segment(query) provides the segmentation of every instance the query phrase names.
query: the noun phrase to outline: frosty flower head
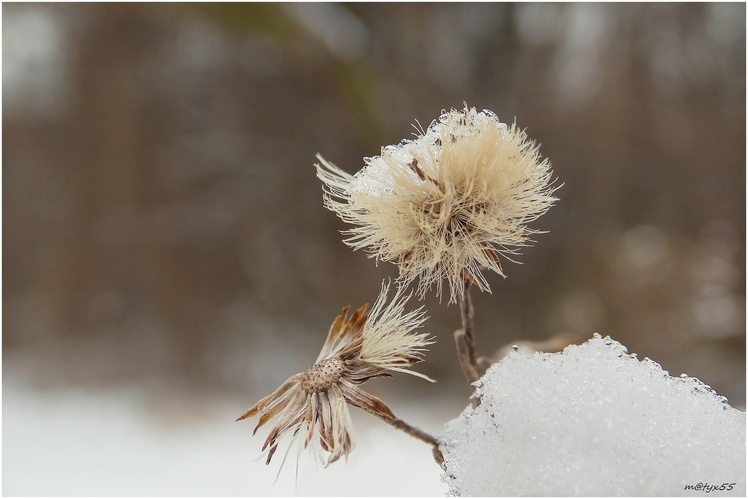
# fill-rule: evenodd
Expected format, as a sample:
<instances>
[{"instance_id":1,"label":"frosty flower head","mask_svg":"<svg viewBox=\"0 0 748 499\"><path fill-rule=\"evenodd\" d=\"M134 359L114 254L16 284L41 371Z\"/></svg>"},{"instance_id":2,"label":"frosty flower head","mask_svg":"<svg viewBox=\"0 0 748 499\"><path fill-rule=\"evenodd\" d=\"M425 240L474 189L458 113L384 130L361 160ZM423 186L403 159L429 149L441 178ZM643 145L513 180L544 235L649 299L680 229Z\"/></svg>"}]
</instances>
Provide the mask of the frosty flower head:
<instances>
[{"instance_id":1,"label":"frosty flower head","mask_svg":"<svg viewBox=\"0 0 748 499\"><path fill-rule=\"evenodd\" d=\"M424 348L431 343L426 333L415 333L426 319L422 308L405 313L404 306L411 295L403 296L400 288L390 304L385 304L388 286L384 284L382 290L370 312L365 305L348 316L349 308L345 307L333 323L315 364L308 370L290 377L274 392L253 405L239 420L261 415L254 432L274 417L279 417L261 449L268 451L266 465L270 462L277 449L279 438L287 434L303 438L303 447L314 446L320 455L327 454L327 465L349 454L354 446L347 403L388 419L395 419L394 414L382 400L363 391L359 385L374 377L389 376L392 371L406 372L429 380L425 375L408 370L410 366L423 360Z\"/></svg>"},{"instance_id":2,"label":"frosty flower head","mask_svg":"<svg viewBox=\"0 0 748 499\"><path fill-rule=\"evenodd\" d=\"M434 284L441 297L443 280L448 282L451 303L463 292L463 284L467 278L485 291L491 291L480 269L488 269L503 276L501 257L509 259L530 242L529 235L539 232L526 226L544 213L554 202L550 163L541 157L537 147L516 125L506 126L491 112L466 108L461 111L446 112L412 140L403 140L399 145L383 147L380 156L365 159L365 167L353 177L318 155L317 175L324 182L326 206L355 227L344 232L346 243L355 249L365 249L378 260L394 262L400 267L400 282L406 284L419 277L418 293L422 297Z\"/></svg>"}]
</instances>

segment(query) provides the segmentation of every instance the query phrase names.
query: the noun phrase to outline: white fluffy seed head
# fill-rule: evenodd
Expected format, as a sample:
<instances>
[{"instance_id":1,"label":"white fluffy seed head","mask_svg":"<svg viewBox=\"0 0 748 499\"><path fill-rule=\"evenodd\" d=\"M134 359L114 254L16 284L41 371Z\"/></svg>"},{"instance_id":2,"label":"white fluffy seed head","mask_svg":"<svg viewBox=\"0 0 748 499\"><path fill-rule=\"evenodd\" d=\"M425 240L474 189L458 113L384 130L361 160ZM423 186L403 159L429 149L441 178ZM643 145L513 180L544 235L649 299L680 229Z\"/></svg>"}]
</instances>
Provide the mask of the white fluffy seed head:
<instances>
[{"instance_id":1,"label":"white fluffy seed head","mask_svg":"<svg viewBox=\"0 0 748 499\"><path fill-rule=\"evenodd\" d=\"M422 297L433 285L441 297L443 280L449 284L451 303L462 293L464 280L467 276L484 291L491 291L481 269L488 269L504 276L500 260L518 253L518 249L531 243L529 237L538 231L527 227L555 203L550 162L540 156L537 146L519 128L501 123L492 112L466 107L461 111L446 112L425 131L412 140L404 140L398 145L385 147L379 156L365 159L366 166L353 177L318 155L317 175L325 184L325 205L354 227L346 231L346 243L355 249L365 249L378 260L394 262L400 267L400 284L406 284L419 277L418 295Z\"/></svg>"}]
</instances>

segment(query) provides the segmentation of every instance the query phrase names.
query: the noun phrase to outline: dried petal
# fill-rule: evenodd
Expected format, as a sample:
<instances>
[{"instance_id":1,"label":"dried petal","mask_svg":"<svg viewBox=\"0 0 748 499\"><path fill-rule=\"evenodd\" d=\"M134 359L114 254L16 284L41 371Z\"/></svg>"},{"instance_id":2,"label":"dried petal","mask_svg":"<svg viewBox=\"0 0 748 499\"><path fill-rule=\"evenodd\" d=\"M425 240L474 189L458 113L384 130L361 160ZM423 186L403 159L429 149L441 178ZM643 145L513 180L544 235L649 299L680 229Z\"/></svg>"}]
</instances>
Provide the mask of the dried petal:
<instances>
[{"instance_id":1,"label":"dried petal","mask_svg":"<svg viewBox=\"0 0 748 499\"><path fill-rule=\"evenodd\" d=\"M380 399L362 390L355 385L344 380L339 387L348 402L355 406L386 418L396 419L395 415L387 405Z\"/></svg>"}]
</instances>

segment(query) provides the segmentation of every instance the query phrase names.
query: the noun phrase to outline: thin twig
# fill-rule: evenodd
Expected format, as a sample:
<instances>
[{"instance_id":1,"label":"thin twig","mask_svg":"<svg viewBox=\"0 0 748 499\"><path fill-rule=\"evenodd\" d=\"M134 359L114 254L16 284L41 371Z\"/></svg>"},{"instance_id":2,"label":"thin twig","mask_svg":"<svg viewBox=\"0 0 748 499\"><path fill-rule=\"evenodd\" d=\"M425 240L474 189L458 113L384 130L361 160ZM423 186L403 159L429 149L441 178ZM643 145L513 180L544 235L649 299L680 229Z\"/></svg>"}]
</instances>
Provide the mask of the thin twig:
<instances>
[{"instance_id":1,"label":"thin twig","mask_svg":"<svg viewBox=\"0 0 748 499\"><path fill-rule=\"evenodd\" d=\"M463 289L462 298L460 304L461 319L462 323L462 328L465 333L465 337L468 348L469 360L472 366L477 367L476 352L475 346L474 319L473 320L474 313L470 291L470 281L466 276L463 280Z\"/></svg>"},{"instance_id":2,"label":"thin twig","mask_svg":"<svg viewBox=\"0 0 748 499\"><path fill-rule=\"evenodd\" d=\"M461 294L460 305L462 328L458 330L454 333L458 357L464 375L470 384L480 379L482 370L478 362L476 354L476 343L474 329L473 315L474 311L470 294L470 281L469 277L463 277L463 289Z\"/></svg>"},{"instance_id":3,"label":"thin twig","mask_svg":"<svg viewBox=\"0 0 748 499\"><path fill-rule=\"evenodd\" d=\"M439 465L443 464L444 459L439 449L439 442L435 437L409 424L398 418L391 418L382 413L373 411L362 405L361 407L390 425L408 434L413 437L431 445L434 458Z\"/></svg>"},{"instance_id":4,"label":"thin twig","mask_svg":"<svg viewBox=\"0 0 748 499\"><path fill-rule=\"evenodd\" d=\"M416 438L432 445L433 446L438 446L438 440L431 435L419 429L412 426L398 418L393 419L382 416L380 418L392 426Z\"/></svg>"}]
</instances>

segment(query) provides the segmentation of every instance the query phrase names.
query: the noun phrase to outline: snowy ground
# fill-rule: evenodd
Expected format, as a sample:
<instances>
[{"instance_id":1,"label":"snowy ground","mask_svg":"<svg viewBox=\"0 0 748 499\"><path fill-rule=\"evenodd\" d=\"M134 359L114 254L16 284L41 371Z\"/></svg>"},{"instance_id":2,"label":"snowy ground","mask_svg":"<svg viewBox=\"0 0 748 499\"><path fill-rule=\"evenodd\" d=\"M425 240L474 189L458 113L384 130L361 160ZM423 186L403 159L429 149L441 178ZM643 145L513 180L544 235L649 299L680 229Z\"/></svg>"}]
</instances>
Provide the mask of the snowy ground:
<instances>
[{"instance_id":1,"label":"snowy ground","mask_svg":"<svg viewBox=\"0 0 748 499\"><path fill-rule=\"evenodd\" d=\"M308 495L383 496L442 496L447 486L441 482L441 469L434 463L429 447L353 408L352 413L358 445L346 464L343 459L324 470L306 453L300 454L298 480L295 476L296 452L292 450L277 482L273 485L282 456L280 450L269 468L258 458L267 429L251 437L254 422L234 423L237 413L237 400L227 398L168 401L169 410L152 410L152 395L136 389L99 392L68 390L64 391L40 391L29 387L18 377L6 371L3 378L3 495L40 496L72 495L77 496L230 496L235 495L266 496ZM392 402L393 408L405 419L409 418L429 431L438 432L449 417L437 406L404 408Z\"/></svg>"},{"instance_id":2,"label":"snowy ground","mask_svg":"<svg viewBox=\"0 0 748 499\"><path fill-rule=\"evenodd\" d=\"M734 409L695 378L671 377L654 362L637 360L615 341L597 336L583 345L568 347L563 354L511 354L488 371L481 406L456 418L445 433L444 423L455 418L467 403L467 398L451 398L383 397L399 417L435 435L446 437L446 456L454 490L470 495L565 495L745 495L745 413ZM3 495L18 496L443 496L448 490L429 447L358 410L350 409L358 446L351 456L324 469L305 451L298 456L293 446L276 484L275 479L286 450L282 443L271 466L265 466L260 450L271 424L251 436L257 420L235 423L235 418L266 393L234 395L188 389L159 377L145 378L141 384L126 386L81 390L59 380L54 385L32 382L34 372L56 370L43 362L16 355L3 364ZM706 484L734 483L730 491L691 489ZM366 387L378 389L376 379Z\"/></svg>"}]
</instances>

